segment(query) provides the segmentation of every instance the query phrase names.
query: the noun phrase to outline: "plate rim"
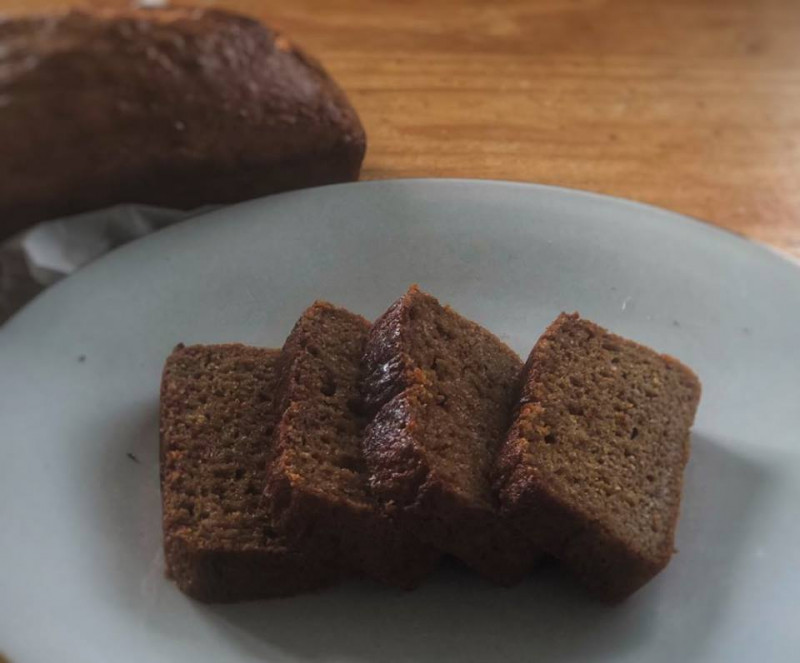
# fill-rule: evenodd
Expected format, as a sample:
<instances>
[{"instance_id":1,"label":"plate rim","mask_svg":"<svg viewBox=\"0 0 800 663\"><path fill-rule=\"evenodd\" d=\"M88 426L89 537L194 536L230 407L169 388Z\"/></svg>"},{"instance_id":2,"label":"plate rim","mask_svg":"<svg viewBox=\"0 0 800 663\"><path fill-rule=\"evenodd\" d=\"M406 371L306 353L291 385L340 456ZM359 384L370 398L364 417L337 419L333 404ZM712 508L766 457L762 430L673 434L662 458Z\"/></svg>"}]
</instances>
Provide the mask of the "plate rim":
<instances>
[{"instance_id":1,"label":"plate rim","mask_svg":"<svg viewBox=\"0 0 800 663\"><path fill-rule=\"evenodd\" d=\"M192 223L205 223L208 217L257 206L269 201L291 198L302 197L310 192L389 187L399 185L422 186L492 186L522 189L545 195L549 194L594 201L604 205L619 206L640 210L652 217L668 217L659 219L658 223L680 223L684 225L734 243L743 249L751 250L768 260L773 260L796 271L796 276L800 279L800 260L782 250L706 220L652 204L604 193L543 183L498 179L435 177L402 177L372 180L362 180L311 187L282 192L225 205L196 214L115 248L82 267L76 272L47 287L0 325L0 339L3 332L14 328L29 309L38 306L40 302L51 297L68 283L74 283L76 279L91 278L91 272L108 261L120 259L131 250L138 250L174 232L186 232ZM133 206L137 203L125 203Z\"/></svg>"}]
</instances>

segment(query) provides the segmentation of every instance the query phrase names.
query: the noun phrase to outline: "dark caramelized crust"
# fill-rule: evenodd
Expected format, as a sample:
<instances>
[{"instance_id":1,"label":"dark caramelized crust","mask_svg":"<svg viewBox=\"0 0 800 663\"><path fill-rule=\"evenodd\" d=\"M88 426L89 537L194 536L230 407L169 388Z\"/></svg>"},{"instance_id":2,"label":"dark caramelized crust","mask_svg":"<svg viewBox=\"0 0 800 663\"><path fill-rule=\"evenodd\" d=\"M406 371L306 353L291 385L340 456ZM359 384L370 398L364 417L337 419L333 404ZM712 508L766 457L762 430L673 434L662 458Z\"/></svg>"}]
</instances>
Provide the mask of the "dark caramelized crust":
<instances>
[{"instance_id":1,"label":"dark caramelized crust","mask_svg":"<svg viewBox=\"0 0 800 663\"><path fill-rule=\"evenodd\" d=\"M562 314L537 342L526 364L521 403L498 463L496 484L504 513L531 536L532 540L560 560L598 596L613 601L627 597L665 567L672 555L681 495L683 471L689 455L689 433L700 397L701 385L692 371L674 359L610 333L575 314Z\"/></svg>"},{"instance_id":2,"label":"dark caramelized crust","mask_svg":"<svg viewBox=\"0 0 800 663\"><path fill-rule=\"evenodd\" d=\"M237 345L177 347L165 363L161 387L160 458L165 556L168 573L184 593L204 601L232 601L289 595L330 584L338 575L337 569L318 555L292 547L271 528L263 499L266 462L276 418L274 395L278 380L277 361L280 352Z\"/></svg>"},{"instance_id":3,"label":"dark caramelized crust","mask_svg":"<svg viewBox=\"0 0 800 663\"><path fill-rule=\"evenodd\" d=\"M365 421L359 406L360 362L370 325L364 318L322 302L316 302L298 321L283 348L280 398L282 415L276 433L276 453L270 464L267 492L276 526L299 544L334 551L347 566L382 582L403 587L412 587L431 571L439 554L400 526L372 498L367 481L361 444Z\"/></svg>"},{"instance_id":4,"label":"dark caramelized crust","mask_svg":"<svg viewBox=\"0 0 800 663\"><path fill-rule=\"evenodd\" d=\"M488 331L439 304L437 300L414 286L373 325L365 353L364 400L369 411L375 413L364 440L364 450L373 490L386 502L397 507L405 523L423 538L460 559L489 578L505 584L513 583L530 570L538 556L528 541L509 528L498 515L491 487L491 474L495 456L507 429L522 363L512 351Z\"/></svg>"},{"instance_id":5,"label":"dark caramelized crust","mask_svg":"<svg viewBox=\"0 0 800 663\"><path fill-rule=\"evenodd\" d=\"M190 209L206 204L230 203L279 191L357 179L365 149L365 135L358 118L344 94L316 61L256 20L221 10L179 7L164 9L98 10L0 20L0 219L0 237L9 235L31 223L119 203L134 202Z\"/></svg>"}]
</instances>

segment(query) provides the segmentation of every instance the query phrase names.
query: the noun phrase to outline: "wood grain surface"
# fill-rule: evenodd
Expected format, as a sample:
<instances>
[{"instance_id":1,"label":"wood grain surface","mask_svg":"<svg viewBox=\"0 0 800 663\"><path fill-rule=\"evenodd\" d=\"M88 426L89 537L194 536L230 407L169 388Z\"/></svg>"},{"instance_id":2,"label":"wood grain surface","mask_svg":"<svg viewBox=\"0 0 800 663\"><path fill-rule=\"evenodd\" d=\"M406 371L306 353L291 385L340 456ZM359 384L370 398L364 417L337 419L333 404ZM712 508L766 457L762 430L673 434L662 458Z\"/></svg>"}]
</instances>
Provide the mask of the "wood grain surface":
<instances>
[{"instance_id":1,"label":"wood grain surface","mask_svg":"<svg viewBox=\"0 0 800 663\"><path fill-rule=\"evenodd\" d=\"M321 60L350 95L366 126L370 145L363 172L364 179L399 177L472 177L548 183L612 194L659 205L703 219L800 256L800 3L796 0L532 0L485 2L476 0L223 0L194 3L248 12L281 29ZM122 0L0 0L0 10L10 13L75 6L130 5Z\"/></svg>"}]
</instances>

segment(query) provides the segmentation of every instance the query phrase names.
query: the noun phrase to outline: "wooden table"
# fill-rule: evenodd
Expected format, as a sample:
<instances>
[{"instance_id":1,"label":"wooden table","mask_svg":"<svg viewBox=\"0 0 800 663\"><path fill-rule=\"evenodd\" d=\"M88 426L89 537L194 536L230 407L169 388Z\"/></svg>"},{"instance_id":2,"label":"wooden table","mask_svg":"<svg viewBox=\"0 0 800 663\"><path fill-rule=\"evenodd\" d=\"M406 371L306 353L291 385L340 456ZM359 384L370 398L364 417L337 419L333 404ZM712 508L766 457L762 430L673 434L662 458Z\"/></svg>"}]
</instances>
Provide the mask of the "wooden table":
<instances>
[{"instance_id":1,"label":"wooden table","mask_svg":"<svg viewBox=\"0 0 800 663\"><path fill-rule=\"evenodd\" d=\"M396 177L471 177L541 182L602 192L648 202L698 217L800 256L800 3L796 0L525 0L498 2L475 0L297 0L286 2L259 0L224 0L200 3L249 12L282 29L319 58L345 88L365 123L370 143L362 177L369 179ZM0 0L0 8L11 11L98 4L97 0Z\"/></svg>"}]
</instances>

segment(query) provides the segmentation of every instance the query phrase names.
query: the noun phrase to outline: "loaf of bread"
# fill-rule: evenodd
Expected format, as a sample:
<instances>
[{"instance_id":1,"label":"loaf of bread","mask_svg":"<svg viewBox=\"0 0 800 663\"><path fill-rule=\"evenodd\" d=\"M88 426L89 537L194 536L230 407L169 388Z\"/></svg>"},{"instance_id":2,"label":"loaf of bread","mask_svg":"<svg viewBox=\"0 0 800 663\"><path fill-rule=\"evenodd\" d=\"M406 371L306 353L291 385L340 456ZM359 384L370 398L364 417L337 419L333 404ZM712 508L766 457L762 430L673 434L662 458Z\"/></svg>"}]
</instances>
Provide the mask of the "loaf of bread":
<instances>
[{"instance_id":1,"label":"loaf of bread","mask_svg":"<svg viewBox=\"0 0 800 663\"><path fill-rule=\"evenodd\" d=\"M183 592L199 600L224 602L289 595L332 584L340 573L321 551L295 549L272 529L263 497L266 464L276 418L275 397L278 351L232 345L184 347L180 346L166 359L161 386L160 455L164 545L167 571Z\"/></svg>"},{"instance_id":2,"label":"loaf of bread","mask_svg":"<svg viewBox=\"0 0 800 663\"><path fill-rule=\"evenodd\" d=\"M575 314L562 314L537 342L527 361L519 410L499 458L496 483L503 513L537 544L563 562L595 595L612 602L625 598L665 567L672 554L682 486L683 471L689 455L689 433L700 397L701 385L692 371L676 360L613 334Z\"/></svg>"},{"instance_id":3,"label":"loaf of bread","mask_svg":"<svg viewBox=\"0 0 800 663\"><path fill-rule=\"evenodd\" d=\"M531 569L539 555L527 539L513 530L500 516L490 482L495 455L504 438L515 401L517 382L523 364L517 355L491 333L463 317L414 286L373 325L365 352L364 397L369 410L376 413L364 439L364 451L373 491L385 501L397 506L403 523L432 544L457 557L488 578L506 585L518 581Z\"/></svg>"},{"instance_id":4,"label":"loaf of bread","mask_svg":"<svg viewBox=\"0 0 800 663\"><path fill-rule=\"evenodd\" d=\"M387 511L382 510L370 494L361 446L365 422L359 403L360 363L370 325L363 317L318 301L302 315L284 344L282 358L280 400L281 417L276 430L275 455L269 464L266 494L271 505L274 524L292 541L306 549L335 551L345 567L384 583L405 588L413 587L432 570L439 556L438 552L398 525Z\"/></svg>"},{"instance_id":5,"label":"loaf of bread","mask_svg":"<svg viewBox=\"0 0 800 663\"><path fill-rule=\"evenodd\" d=\"M285 190L357 179L365 149L365 135L357 116L343 93L317 62L256 20L214 9L175 8L84 12L3 20L0 28L0 239L35 222L123 202L144 203L186 209L208 204L224 204Z\"/></svg>"}]
</instances>

